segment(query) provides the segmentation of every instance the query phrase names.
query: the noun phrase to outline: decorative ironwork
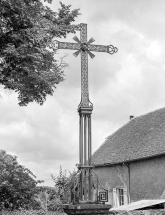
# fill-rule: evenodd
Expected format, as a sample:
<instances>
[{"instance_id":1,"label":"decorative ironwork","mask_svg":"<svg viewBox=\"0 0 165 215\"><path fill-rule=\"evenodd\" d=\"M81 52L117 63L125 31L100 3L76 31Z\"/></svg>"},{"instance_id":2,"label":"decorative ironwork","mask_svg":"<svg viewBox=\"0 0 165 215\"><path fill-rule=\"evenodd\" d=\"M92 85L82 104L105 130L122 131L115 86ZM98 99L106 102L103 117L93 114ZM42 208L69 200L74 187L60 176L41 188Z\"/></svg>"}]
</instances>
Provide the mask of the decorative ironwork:
<instances>
[{"instance_id":1,"label":"decorative ironwork","mask_svg":"<svg viewBox=\"0 0 165 215\"><path fill-rule=\"evenodd\" d=\"M81 23L80 26L80 33L81 43L87 43L87 24Z\"/></svg>"},{"instance_id":2,"label":"decorative ironwork","mask_svg":"<svg viewBox=\"0 0 165 215\"><path fill-rule=\"evenodd\" d=\"M72 197L71 201L74 203L83 201L99 203L97 202L107 202L108 200L108 190L107 190L104 188L102 186L99 181L98 176L93 169L95 167L91 166L82 166L78 165L78 169L79 167L77 174L74 175L72 180L73 180L74 187L73 188L71 192L72 192ZM81 186L81 182L83 182L83 186Z\"/></svg>"},{"instance_id":3,"label":"decorative ironwork","mask_svg":"<svg viewBox=\"0 0 165 215\"><path fill-rule=\"evenodd\" d=\"M86 52L84 51L89 51L89 48L87 43L81 43L81 47L80 45L81 51Z\"/></svg>"},{"instance_id":4,"label":"decorative ironwork","mask_svg":"<svg viewBox=\"0 0 165 215\"><path fill-rule=\"evenodd\" d=\"M53 43L53 48L57 50L58 49L66 49L75 50L79 50L80 48L80 44L74 43L60 42L56 40L54 40Z\"/></svg>"},{"instance_id":5,"label":"decorative ironwork","mask_svg":"<svg viewBox=\"0 0 165 215\"><path fill-rule=\"evenodd\" d=\"M117 48L112 45L107 46L101 45L94 45L90 44L95 41L94 38L90 38L88 42L87 37L87 24L81 23L78 27L80 31L80 39L76 36L73 37L73 40L77 42L75 43L60 42L55 40L53 46L54 50L60 49L64 49L77 50L72 54L76 57L81 53L81 101L78 107L79 117L80 115L79 128L79 159L78 172L74 178L75 178L72 198L73 202L80 201L104 202L107 201L108 195L108 191L101 186L98 179L98 175L93 171L93 167L91 164L91 154L92 150L91 133L91 116L93 108L93 104L89 101L88 80L88 54L92 59L96 56L90 51L101 52L106 52L110 54L113 54L117 52Z\"/></svg>"},{"instance_id":6,"label":"decorative ironwork","mask_svg":"<svg viewBox=\"0 0 165 215\"><path fill-rule=\"evenodd\" d=\"M86 53L84 52L82 52L81 55L81 72L82 70L81 75L81 107L89 107L89 100L88 85L88 58Z\"/></svg>"},{"instance_id":7,"label":"decorative ironwork","mask_svg":"<svg viewBox=\"0 0 165 215\"><path fill-rule=\"evenodd\" d=\"M106 191L103 191L99 192L99 202L108 202L108 192Z\"/></svg>"},{"instance_id":8,"label":"decorative ironwork","mask_svg":"<svg viewBox=\"0 0 165 215\"><path fill-rule=\"evenodd\" d=\"M89 45L89 49L90 51L103 52L108 52L108 46L98 45Z\"/></svg>"},{"instance_id":9,"label":"decorative ironwork","mask_svg":"<svg viewBox=\"0 0 165 215\"><path fill-rule=\"evenodd\" d=\"M73 41L74 40L78 43L59 42L55 40L53 46L54 49L63 49L78 50L73 54L76 58L81 52L81 101L78 108L88 107L92 107L93 106L89 99L88 84L88 54L92 59L96 56L90 51L101 52L106 52L110 54L113 54L117 52L118 50L117 48L112 45L107 46L101 45L92 45L91 43L95 42L94 38L90 38L88 42L87 39L87 24L81 23L82 24L78 25L80 32L80 39L76 36L73 37Z\"/></svg>"},{"instance_id":10,"label":"decorative ironwork","mask_svg":"<svg viewBox=\"0 0 165 215\"><path fill-rule=\"evenodd\" d=\"M118 51L117 47L112 46L114 45L109 45L108 48L108 52L109 54L113 54L117 52Z\"/></svg>"},{"instance_id":11,"label":"decorative ironwork","mask_svg":"<svg viewBox=\"0 0 165 215\"><path fill-rule=\"evenodd\" d=\"M76 35L73 37L73 41L74 39L77 43L81 44L81 43L77 36Z\"/></svg>"}]
</instances>

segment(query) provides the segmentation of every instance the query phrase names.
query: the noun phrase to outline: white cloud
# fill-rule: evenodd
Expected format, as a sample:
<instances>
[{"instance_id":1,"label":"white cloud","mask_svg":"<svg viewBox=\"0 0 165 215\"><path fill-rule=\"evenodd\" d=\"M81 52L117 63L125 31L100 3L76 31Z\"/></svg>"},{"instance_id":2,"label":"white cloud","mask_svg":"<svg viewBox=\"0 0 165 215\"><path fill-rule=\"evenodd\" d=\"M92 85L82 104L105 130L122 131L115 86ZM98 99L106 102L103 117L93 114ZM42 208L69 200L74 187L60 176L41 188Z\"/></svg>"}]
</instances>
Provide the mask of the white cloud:
<instances>
[{"instance_id":1,"label":"white cloud","mask_svg":"<svg viewBox=\"0 0 165 215\"><path fill-rule=\"evenodd\" d=\"M146 51L147 55L151 60L155 60L159 59L162 55L162 48L159 41L157 40L153 40L152 42L152 39L149 43L148 47Z\"/></svg>"}]
</instances>

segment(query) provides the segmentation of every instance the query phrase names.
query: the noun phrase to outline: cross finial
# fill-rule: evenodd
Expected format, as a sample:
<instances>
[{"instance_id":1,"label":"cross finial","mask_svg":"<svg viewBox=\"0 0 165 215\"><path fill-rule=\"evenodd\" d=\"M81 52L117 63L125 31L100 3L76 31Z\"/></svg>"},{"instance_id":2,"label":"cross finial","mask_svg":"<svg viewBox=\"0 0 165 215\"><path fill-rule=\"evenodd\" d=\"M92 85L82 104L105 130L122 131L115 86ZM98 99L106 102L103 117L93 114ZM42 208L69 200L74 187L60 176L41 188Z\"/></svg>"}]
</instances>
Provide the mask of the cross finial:
<instances>
[{"instance_id":1,"label":"cross finial","mask_svg":"<svg viewBox=\"0 0 165 215\"><path fill-rule=\"evenodd\" d=\"M96 56L92 53L93 51L98 52L106 52L110 54L113 54L117 52L118 50L117 48L112 45L104 46L106 45L96 45L92 44L95 40L91 37L88 41L87 38L87 24L82 23L79 25L80 33L80 39L76 36L73 37L73 40L77 42L75 43L62 42L54 41L54 49L65 49L78 50L73 54L76 58L81 52L81 101L79 106L78 109L85 107L91 107L93 106L89 99L88 84L88 54L92 59Z\"/></svg>"}]
</instances>

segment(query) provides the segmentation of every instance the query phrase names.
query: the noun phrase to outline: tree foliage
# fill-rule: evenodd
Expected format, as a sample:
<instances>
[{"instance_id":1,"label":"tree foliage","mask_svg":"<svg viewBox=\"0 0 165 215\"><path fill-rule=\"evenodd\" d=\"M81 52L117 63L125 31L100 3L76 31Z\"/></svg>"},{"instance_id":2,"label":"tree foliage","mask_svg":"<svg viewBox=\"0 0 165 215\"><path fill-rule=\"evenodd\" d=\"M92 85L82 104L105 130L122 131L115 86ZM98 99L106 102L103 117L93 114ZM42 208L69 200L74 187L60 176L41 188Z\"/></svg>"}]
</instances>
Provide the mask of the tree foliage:
<instances>
[{"instance_id":1,"label":"tree foliage","mask_svg":"<svg viewBox=\"0 0 165 215\"><path fill-rule=\"evenodd\" d=\"M37 189L36 185L42 181L37 181L36 182L35 177L31 171L23 166L18 164L16 157L14 157L8 154L4 151L0 149L0 209L1 209L5 208L14 210L15 209L23 208L27 209L32 208L39 207L38 203L37 203L33 197L38 193L38 189Z\"/></svg>"},{"instance_id":2,"label":"tree foliage","mask_svg":"<svg viewBox=\"0 0 165 215\"><path fill-rule=\"evenodd\" d=\"M54 187L50 187L44 186L40 187L40 191L39 193L35 198L36 200L44 211L63 211L63 204L72 202L71 201L71 195L74 184L73 181L73 177L76 173L74 170L71 174L71 172L69 172L69 175L65 169L64 172L60 166L59 175L56 177L52 175L51 176L54 182Z\"/></svg>"},{"instance_id":3,"label":"tree foliage","mask_svg":"<svg viewBox=\"0 0 165 215\"><path fill-rule=\"evenodd\" d=\"M58 65L57 61L54 57L55 51L53 48L52 38L65 37L69 33L75 33L78 27L72 24L79 13L77 9L71 11L71 5L66 6L60 2L60 7L57 12L52 11L49 7L44 5L41 0L1 0L0 3L0 83L7 89L15 90L18 94L19 105L26 105L30 102L35 101L40 104L43 104L47 95L52 95L57 84L64 80L63 64ZM51 3L51 0L43 0L49 3Z\"/></svg>"},{"instance_id":4,"label":"tree foliage","mask_svg":"<svg viewBox=\"0 0 165 215\"><path fill-rule=\"evenodd\" d=\"M53 209L53 210L57 210L57 205L59 205L59 203L56 190L54 187L42 186L43 187L38 187L39 189L39 191L37 195L35 195L35 199L43 210L46 212L47 211L49 211Z\"/></svg>"},{"instance_id":5,"label":"tree foliage","mask_svg":"<svg viewBox=\"0 0 165 215\"><path fill-rule=\"evenodd\" d=\"M68 175L66 170L63 171L61 167L60 166L59 176L55 177L56 176L51 175L54 182L54 185L56 189L57 194L56 195L58 198L59 202L64 203L69 203L71 200L72 190L74 186L74 184L73 179L76 174L76 173L75 169L72 173L70 171Z\"/></svg>"}]
</instances>

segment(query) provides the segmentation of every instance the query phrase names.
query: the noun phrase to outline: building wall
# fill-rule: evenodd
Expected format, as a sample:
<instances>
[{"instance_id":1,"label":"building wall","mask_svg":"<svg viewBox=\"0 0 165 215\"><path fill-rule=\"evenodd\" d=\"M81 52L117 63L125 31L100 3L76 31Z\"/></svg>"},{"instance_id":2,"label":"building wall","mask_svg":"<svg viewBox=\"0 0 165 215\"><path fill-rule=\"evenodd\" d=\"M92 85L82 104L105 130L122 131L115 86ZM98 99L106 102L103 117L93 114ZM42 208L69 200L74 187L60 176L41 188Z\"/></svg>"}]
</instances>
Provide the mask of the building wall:
<instances>
[{"instance_id":1,"label":"building wall","mask_svg":"<svg viewBox=\"0 0 165 215\"><path fill-rule=\"evenodd\" d=\"M147 160L143 160L136 162L132 162L130 166L130 187L131 187L130 191L131 201L136 201L142 199L156 199L165 198L165 156L161 156L163 157L152 158Z\"/></svg>"},{"instance_id":2,"label":"building wall","mask_svg":"<svg viewBox=\"0 0 165 215\"><path fill-rule=\"evenodd\" d=\"M99 180L101 184L104 188L108 190L108 199L109 199L108 203L112 205L113 205L113 188L118 187L128 187L128 168L124 165L113 165L115 166L107 167L98 167L93 170L98 174L99 178Z\"/></svg>"},{"instance_id":3,"label":"building wall","mask_svg":"<svg viewBox=\"0 0 165 215\"><path fill-rule=\"evenodd\" d=\"M130 187L129 184L129 169L128 165L124 164L110 166L102 167L97 167L93 170L98 174L101 185L107 189L109 194L109 202L112 206L113 204L113 188L120 187L126 187L128 192L128 201L129 199L129 192L130 194L130 200L131 202L143 199L156 199L165 198L165 156L161 156L163 157L152 158L144 160L129 163L130 169ZM130 193L129 190L129 186L130 188Z\"/></svg>"}]
</instances>

